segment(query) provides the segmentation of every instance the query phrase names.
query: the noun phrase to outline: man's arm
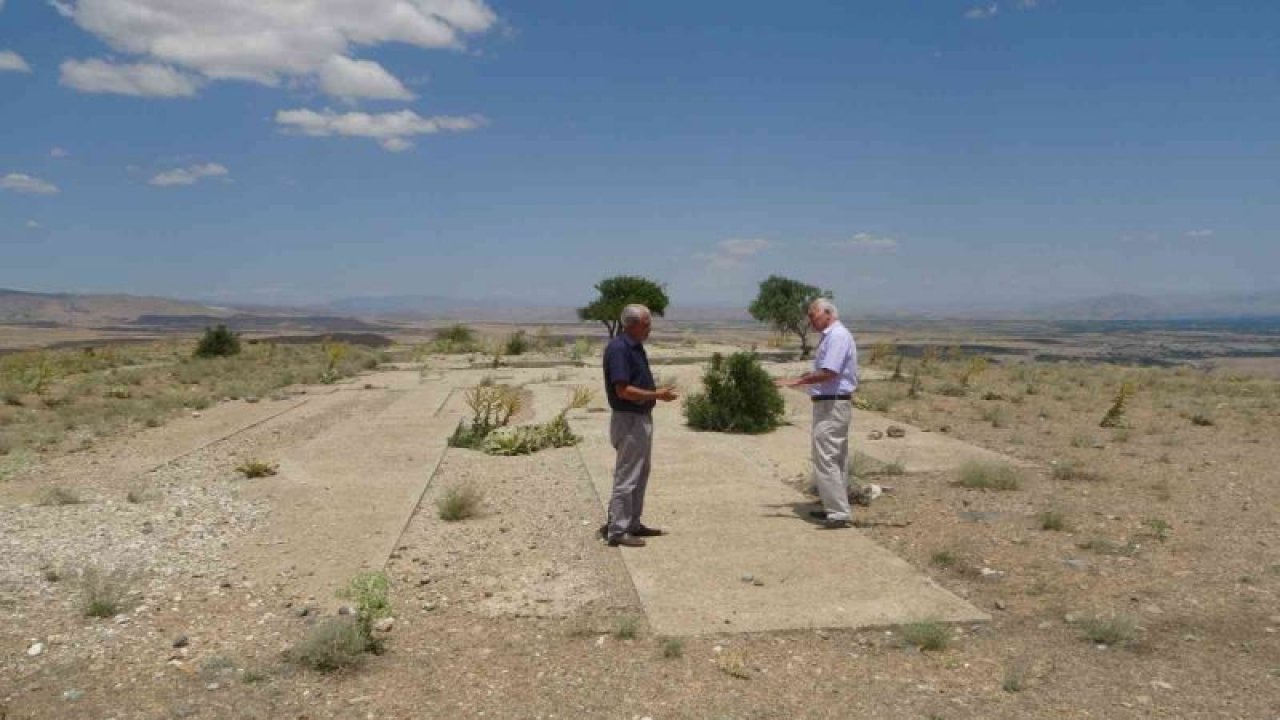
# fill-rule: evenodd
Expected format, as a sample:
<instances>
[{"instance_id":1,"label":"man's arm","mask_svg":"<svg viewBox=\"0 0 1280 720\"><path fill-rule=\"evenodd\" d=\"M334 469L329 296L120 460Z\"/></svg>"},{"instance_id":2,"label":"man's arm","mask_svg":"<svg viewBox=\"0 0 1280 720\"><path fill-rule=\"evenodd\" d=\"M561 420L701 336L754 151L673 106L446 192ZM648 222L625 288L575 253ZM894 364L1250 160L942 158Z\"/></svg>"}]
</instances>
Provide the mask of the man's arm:
<instances>
[{"instance_id":1,"label":"man's arm","mask_svg":"<svg viewBox=\"0 0 1280 720\"><path fill-rule=\"evenodd\" d=\"M641 403L658 400L667 401L675 400L678 396L673 388L661 388L654 390L648 390L632 386L624 382L620 382L613 384L618 397L636 403Z\"/></svg>"},{"instance_id":2,"label":"man's arm","mask_svg":"<svg viewBox=\"0 0 1280 720\"><path fill-rule=\"evenodd\" d=\"M797 378L780 378L775 381L775 385L781 387L797 387L815 384L821 384L837 377L838 373L828 369L822 369L815 371L809 372Z\"/></svg>"}]
</instances>

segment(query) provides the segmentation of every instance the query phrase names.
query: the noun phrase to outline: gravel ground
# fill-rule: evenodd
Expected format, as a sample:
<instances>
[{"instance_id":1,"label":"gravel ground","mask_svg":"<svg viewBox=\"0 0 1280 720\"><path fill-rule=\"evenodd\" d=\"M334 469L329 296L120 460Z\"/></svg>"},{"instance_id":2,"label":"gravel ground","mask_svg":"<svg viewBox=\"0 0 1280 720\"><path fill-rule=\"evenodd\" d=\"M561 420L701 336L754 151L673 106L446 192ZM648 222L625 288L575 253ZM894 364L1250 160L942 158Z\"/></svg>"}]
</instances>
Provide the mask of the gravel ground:
<instances>
[{"instance_id":1,"label":"gravel ground","mask_svg":"<svg viewBox=\"0 0 1280 720\"><path fill-rule=\"evenodd\" d=\"M1 505L0 716L11 718L418 718L422 717L591 718L1280 718L1280 496L1274 384L1208 400L1192 390L1152 386L1132 402L1128 432L1100 431L1096 420L1114 392L1111 378L1089 372L1040 378L1041 394L1016 403L935 395L897 403L888 414L1033 463L1016 492L985 492L955 487L949 474L925 473L878 479L896 490L864 512L869 536L994 616L991 623L943 628L948 647L926 653L904 641L904 628L662 638L649 632L621 560L627 550L606 548L592 537L602 512L573 448L518 459L449 449L388 566L395 617L386 655L370 656L363 669L330 675L299 669L281 656L317 619L315 612L288 603L246 573L238 547L271 518L269 507L249 501L232 469L242 459L267 456L377 407L381 392L355 393L321 412L290 414L151 474L138 505L123 500L124 486L97 487L86 455L81 506ZM118 617L84 617L74 571L91 564L134 568L136 605ZM434 502L448 487L472 481L486 491L478 518L444 524ZM1093 617L1129 619L1129 638L1107 645L1085 641L1083 628ZM982 382L994 394L1013 397L1026 381L993 370ZM1099 480L1054 479L1051 468L1068 460L1085 464ZM1181 411L1184 401L1213 408L1213 426L1193 425ZM1061 512L1068 529L1042 531L1039 513ZM992 422L992 402L1003 402L1008 417ZM65 569L64 580L46 581L45 567Z\"/></svg>"}]
</instances>

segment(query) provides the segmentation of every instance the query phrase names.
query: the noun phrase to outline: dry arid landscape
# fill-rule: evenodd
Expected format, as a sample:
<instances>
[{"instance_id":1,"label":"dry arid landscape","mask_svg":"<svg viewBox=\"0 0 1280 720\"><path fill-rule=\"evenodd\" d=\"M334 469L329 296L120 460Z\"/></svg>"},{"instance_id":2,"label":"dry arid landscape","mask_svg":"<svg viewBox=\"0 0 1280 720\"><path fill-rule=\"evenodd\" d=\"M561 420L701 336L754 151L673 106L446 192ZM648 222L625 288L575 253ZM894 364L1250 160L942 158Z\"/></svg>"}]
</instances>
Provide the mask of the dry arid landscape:
<instances>
[{"instance_id":1,"label":"dry arid landscape","mask_svg":"<svg viewBox=\"0 0 1280 720\"><path fill-rule=\"evenodd\" d=\"M697 433L685 428L678 403L659 409L648 522L674 530L641 549L606 547L594 535L603 514L598 469L607 414L599 384L600 326L477 326L473 348L441 340L436 329L401 327L376 348L335 340L285 344L251 333L235 358L192 359L193 337L171 334L123 344L77 329L79 347L34 351L29 339L0 357L0 718L898 718L1280 718L1280 345L1274 332L1237 328L884 325L854 321L864 371L852 436L854 481L885 490L858 513L855 530L807 533L805 399L788 395L787 425L763 437ZM683 533L700 532L699 554L728 556L732 525L760 520L777 560L857 586L852 540L873 542L982 619L954 623L901 610L904 621L751 629L752 592L763 609L789 581L744 565L721 578L733 609L697 602L701 586L663 587L661 566ZM660 323L649 349L659 376L692 393L710 353L754 348L775 377L801 371L793 351L758 326ZM582 442L511 456L446 445L460 421L470 419L475 387L509 388L513 426L565 420ZM705 482L795 499L740 515L712 512L709 496L673 492ZM726 616L693 632L671 632L670 600ZM521 328L530 342L519 354L493 352ZM718 459L737 458L756 475L728 476ZM875 598L890 618L910 597Z\"/></svg>"}]
</instances>

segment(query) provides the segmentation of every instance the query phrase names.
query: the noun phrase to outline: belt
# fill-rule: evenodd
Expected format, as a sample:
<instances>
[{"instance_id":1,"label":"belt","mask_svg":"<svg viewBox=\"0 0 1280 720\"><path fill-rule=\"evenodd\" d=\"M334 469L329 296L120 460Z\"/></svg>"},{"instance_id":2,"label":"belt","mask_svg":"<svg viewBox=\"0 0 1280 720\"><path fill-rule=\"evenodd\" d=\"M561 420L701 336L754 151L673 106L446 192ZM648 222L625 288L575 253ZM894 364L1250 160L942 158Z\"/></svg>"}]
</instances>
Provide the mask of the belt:
<instances>
[{"instance_id":1,"label":"belt","mask_svg":"<svg viewBox=\"0 0 1280 720\"><path fill-rule=\"evenodd\" d=\"M831 394L827 395L820 395L812 396L812 402L838 400L851 400L853 394Z\"/></svg>"}]
</instances>

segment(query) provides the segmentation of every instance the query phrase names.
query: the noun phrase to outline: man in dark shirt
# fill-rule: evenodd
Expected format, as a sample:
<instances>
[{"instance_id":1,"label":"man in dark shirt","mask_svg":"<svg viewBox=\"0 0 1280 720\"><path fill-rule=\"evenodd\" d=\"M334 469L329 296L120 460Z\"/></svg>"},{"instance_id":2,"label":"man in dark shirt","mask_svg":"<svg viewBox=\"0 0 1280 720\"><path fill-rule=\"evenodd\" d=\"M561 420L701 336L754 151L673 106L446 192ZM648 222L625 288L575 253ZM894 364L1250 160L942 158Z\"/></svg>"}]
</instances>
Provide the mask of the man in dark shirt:
<instances>
[{"instance_id":1,"label":"man in dark shirt","mask_svg":"<svg viewBox=\"0 0 1280 720\"><path fill-rule=\"evenodd\" d=\"M621 314L621 331L605 348L603 367L606 392L611 409L610 439L617 453L612 494L609 503L607 524L599 531L610 546L639 547L645 545L645 538L664 534L661 530L644 526L640 521L650 469L653 427L651 412L657 400L670 401L678 397L672 388L656 388L643 345L651 330L651 313L644 305L628 305Z\"/></svg>"}]
</instances>

